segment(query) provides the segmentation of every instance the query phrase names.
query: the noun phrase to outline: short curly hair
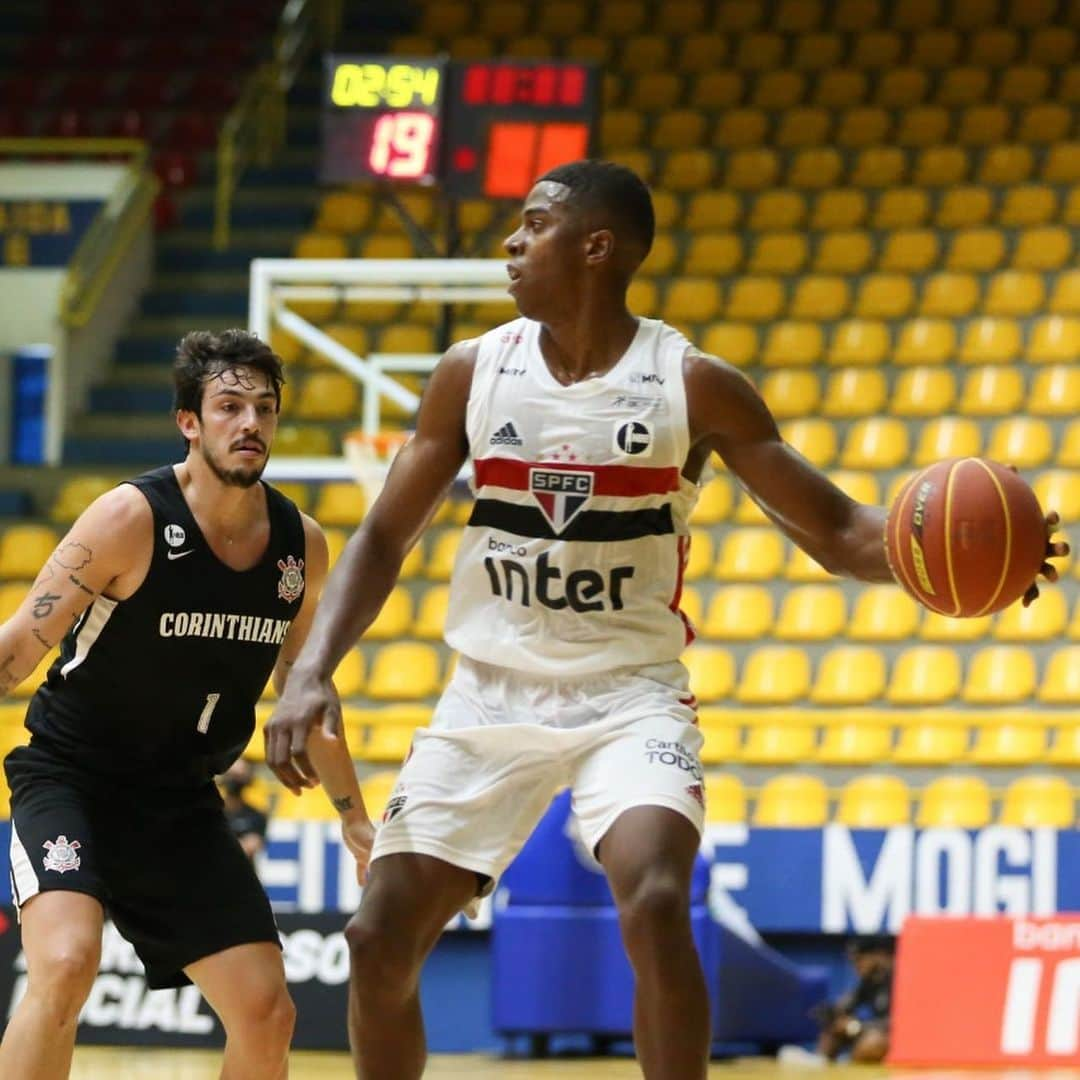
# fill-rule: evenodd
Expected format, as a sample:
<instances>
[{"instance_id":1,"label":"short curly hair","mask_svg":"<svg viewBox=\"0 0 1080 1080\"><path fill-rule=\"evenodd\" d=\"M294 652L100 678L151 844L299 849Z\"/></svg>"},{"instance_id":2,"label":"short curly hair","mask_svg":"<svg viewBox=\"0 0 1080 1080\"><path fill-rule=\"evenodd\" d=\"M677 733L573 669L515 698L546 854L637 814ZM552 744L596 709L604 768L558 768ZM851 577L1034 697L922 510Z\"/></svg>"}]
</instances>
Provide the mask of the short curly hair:
<instances>
[{"instance_id":1,"label":"short curly hair","mask_svg":"<svg viewBox=\"0 0 1080 1080\"><path fill-rule=\"evenodd\" d=\"M277 411L280 411L282 387L285 381L281 359L269 346L252 333L239 329L230 329L218 333L207 331L194 331L185 335L179 342L173 367L174 399L174 411L187 410L200 417L204 386L207 380L224 371L236 367L250 367L266 375L271 383L275 394Z\"/></svg>"}]
</instances>

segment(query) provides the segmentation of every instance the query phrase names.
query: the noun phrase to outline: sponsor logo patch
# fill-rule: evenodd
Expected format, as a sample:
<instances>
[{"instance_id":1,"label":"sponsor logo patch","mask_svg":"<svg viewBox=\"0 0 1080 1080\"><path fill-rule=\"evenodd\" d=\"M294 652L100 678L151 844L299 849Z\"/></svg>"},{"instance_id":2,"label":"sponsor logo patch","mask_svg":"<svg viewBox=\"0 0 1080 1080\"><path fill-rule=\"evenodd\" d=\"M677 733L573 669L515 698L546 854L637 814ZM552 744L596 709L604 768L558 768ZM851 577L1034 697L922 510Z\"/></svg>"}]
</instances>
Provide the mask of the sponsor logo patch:
<instances>
[{"instance_id":1,"label":"sponsor logo patch","mask_svg":"<svg viewBox=\"0 0 1080 1080\"><path fill-rule=\"evenodd\" d=\"M402 793L392 795L388 801L381 819L382 823L387 823L393 820L404 808L407 802L408 794Z\"/></svg>"},{"instance_id":2,"label":"sponsor logo patch","mask_svg":"<svg viewBox=\"0 0 1080 1080\"><path fill-rule=\"evenodd\" d=\"M567 469L547 468L531 468L529 475L529 488L548 522L556 533L561 533L584 508L593 494L593 473Z\"/></svg>"},{"instance_id":3,"label":"sponsor logo patch","mask_svg":"<svg viewBox=\"0 0 1080 1080\"><path fill-rule=\"evenodd\" d=\"M651 456L654 442L654 429L651 423L640 420L632 420L618 425L615 430L614 439L614 449L618 452L632 456L645 457Z\"/></svg>"},{"instance_id":4,"label":"sponsor logo patch","mask_svg":"<svg viewBox=\"0 0 1080 1080\"><path fill-rule=\"evenodd\" d=\"M169 546L174 548L182 546L186 539L186 533L182 526L172 523L166 525L163 531L163 535L166 542Z\"/></svg>"},{"instance_id":5,"label":"sponsor logo patch","mask_svg":"<svg viewBox=\"0 0 1080 1080\"><path fill-rule=\"evenodd\" d=\"M523 446L523 441L518 434L513 422L509 421L504 424L491 436L489 441L491 446Z\"/></svg>"},{"instance_id":6,"label":"sponsor logo patch","mask_svg":"<svg viewBox=\"0 0 1080 1080\"><path fill-rule=\"evenodd\" d=\"M278 560L277 565L282 572L282 576L278 584L278 597L287 602L293 602L301 595L304 589L304 580L303 575L304 559L297 560L291 555L285 560Z\"/></svg>"},{"instance_id":7,"label":"sponsor logo patch","mask_svg":"<svg viewBox=\"0 0 1080 1080\"><path fill-rule=\"evenodd\" d=\"M79 869L81 860L77 853L81 846L78 840L69 841L65 835L60 834L55 841L45 841L43 847L48 851L43 860L45 869L55 871L61 874Z\"/></svg>"}]
</instances>

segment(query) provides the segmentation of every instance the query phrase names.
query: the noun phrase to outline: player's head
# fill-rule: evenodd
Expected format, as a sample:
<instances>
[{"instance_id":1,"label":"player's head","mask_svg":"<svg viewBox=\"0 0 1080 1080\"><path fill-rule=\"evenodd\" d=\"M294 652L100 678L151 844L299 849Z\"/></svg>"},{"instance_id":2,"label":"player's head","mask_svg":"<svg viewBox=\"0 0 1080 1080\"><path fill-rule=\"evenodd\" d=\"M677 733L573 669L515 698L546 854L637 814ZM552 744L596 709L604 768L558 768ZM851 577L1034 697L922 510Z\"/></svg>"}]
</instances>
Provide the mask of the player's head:
<instances>
[{"instance_id":1,"label":"player's head","mask_svg":"<svg viewBox=\"0 0 1080 1080\"><path fill-rule=\"evenodd\" d=\"M265 467L276 428L284 379L280 358L256 336L238 328L217 333L202 330L189 333L179 343L173 369L176 418L189 452L195 448L218 478L227 485L249 487L257 482Z\"/></svg>"},{"instance_id":2,"label":"player's head","mask_svg":"<svg viewBox=\"0 0 1080 1080\"><path fill-rule=\"evenodd\" d=\"M552 305L564 303L566 296L579 296L586 278L624 292L634 273L651 249L656 226L650 191L636 174L621 165L595 160L583 160L556 167L540 177L524 201L519 228L504 242L511 259L511 292L524 316L541 319Z\"/></svg>"}]
</instances>

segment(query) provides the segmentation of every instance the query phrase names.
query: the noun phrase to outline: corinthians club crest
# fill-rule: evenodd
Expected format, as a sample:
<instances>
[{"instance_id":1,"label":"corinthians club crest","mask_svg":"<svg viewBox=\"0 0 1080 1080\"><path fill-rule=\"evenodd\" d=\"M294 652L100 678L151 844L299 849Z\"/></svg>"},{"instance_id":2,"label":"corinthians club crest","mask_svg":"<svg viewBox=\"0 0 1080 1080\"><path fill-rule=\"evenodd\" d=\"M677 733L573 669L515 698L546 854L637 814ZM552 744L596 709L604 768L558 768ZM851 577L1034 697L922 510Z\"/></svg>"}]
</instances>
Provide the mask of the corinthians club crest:
<instances>
[{"instance_id":1,"label":"corinthians club crest","mask_svg":"<svg viewBox=\"0 0 1080 1080\"><path fill-rule=\"evenodd\" d=\"M304 580L303 575L304 559L296 560L293 556L289 555L286 560L278 560L277 565L282 572L282 576L278 584L278 597L287 602L292 602L299 598L304 589Z\"/></svg>"},{"instance_id":2,"label":"corinthians club crest","mask_svg":"<svg viewBox=\"0 0 1080 1080\"><path fill-rule=\"evenodd\" d=\"M80 868L81 860L77 853L81 846L78 840L68 841L65 835L60 834L56 841L45 841L43 847L48 851L43 861L46 870L52 870L62 874Z\"/></svg>"}]
</instances>

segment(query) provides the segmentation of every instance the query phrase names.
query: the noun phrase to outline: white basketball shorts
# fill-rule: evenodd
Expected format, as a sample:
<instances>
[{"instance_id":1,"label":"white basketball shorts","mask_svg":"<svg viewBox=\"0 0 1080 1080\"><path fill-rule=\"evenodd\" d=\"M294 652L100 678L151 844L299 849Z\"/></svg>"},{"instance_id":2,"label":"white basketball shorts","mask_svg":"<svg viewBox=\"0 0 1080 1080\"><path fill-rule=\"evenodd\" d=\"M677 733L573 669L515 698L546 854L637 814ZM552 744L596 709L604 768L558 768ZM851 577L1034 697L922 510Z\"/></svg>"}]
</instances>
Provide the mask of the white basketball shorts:
<instances>
[{"instance_id":1,"label":"white basketball shorts","mask_svg":"<svg viewBox=\"0 0 1080 1080\"><path fill-rule=\"evenodd\" d=\"M557 792L569 786L582 841L592 851L622 812L641 805L664 806L685 816L701 832L705 803L699 753L702 740L684 666L679 662L569 679L550 679L462 658L434 713L430 728L418 730L376 835L372 859L403 852L427 854L496 880L521 848Z\"/></svg>"}]
</instances>

